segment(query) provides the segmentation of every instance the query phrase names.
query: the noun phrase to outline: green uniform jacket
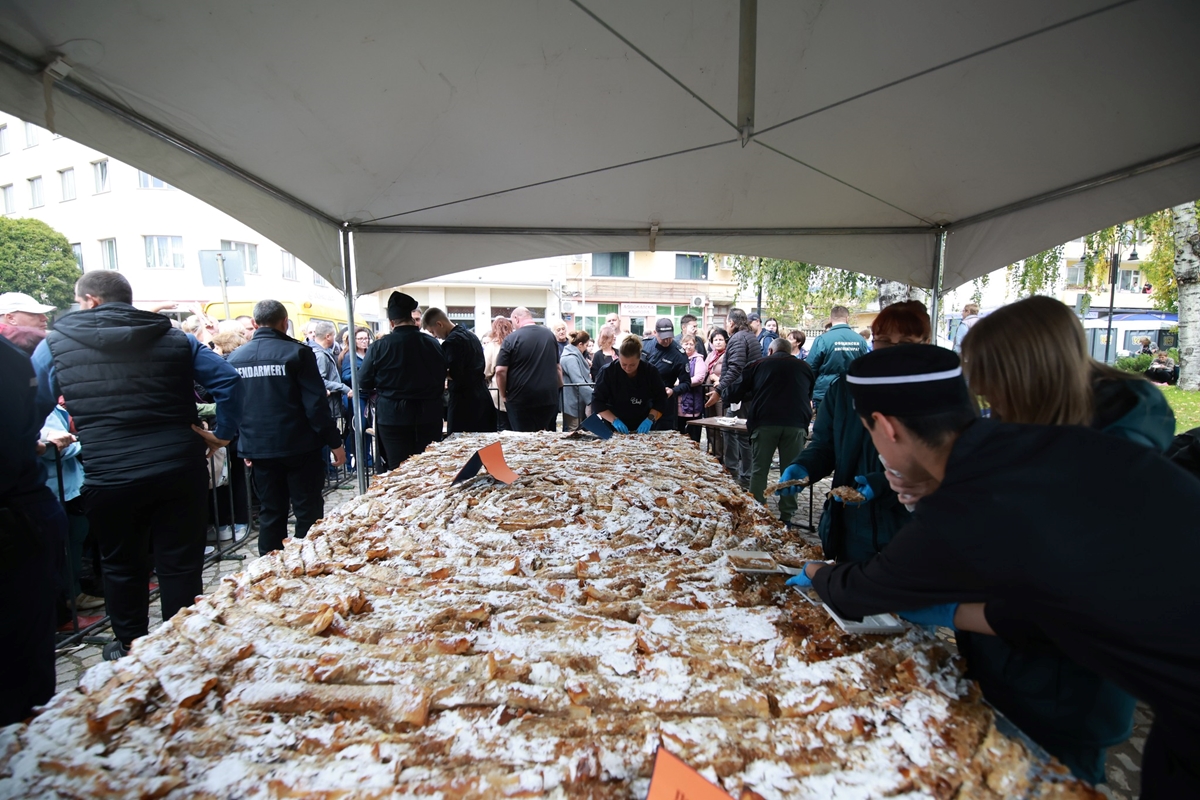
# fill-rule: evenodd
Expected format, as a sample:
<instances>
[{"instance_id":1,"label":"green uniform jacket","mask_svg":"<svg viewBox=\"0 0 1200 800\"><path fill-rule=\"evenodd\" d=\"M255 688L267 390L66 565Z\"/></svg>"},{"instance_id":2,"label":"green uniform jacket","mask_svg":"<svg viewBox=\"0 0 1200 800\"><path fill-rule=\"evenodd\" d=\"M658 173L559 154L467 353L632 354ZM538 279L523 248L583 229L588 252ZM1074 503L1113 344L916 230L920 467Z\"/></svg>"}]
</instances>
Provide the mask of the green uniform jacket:
<instances>
[{"instance_id":1,"label":"green uniform jacket","mask_svg":"<svg viewBox=\"0 0 1200 800\"><path fill-rule=\"evenodd\" d=\"M823 401L826 393L833 381L838 377L845 374L852 361L869 351L866 341L845 323L839 323L819 337L808 354L807 360L817 377L814 389L814 400Z\"/></svg>"},{"instance_id":2,"label":"green uniform jacket","mask_svg":"<svg viewBox=\"0 0 1200 800\"><path fill-rule=\"evenodd\" d=\"M878 454L854 407L845 381L834 379L818 414L810 441L795 462L806 469L813 483L832 473L834 487L855 484L854 476L865 476L874 492L874 499L859 506L850 506L827 499L818 529L826 556L841 561L866 561L887 544L898 530L910 520L911 515L888 485Z\"/></svg>"}]
</instances>

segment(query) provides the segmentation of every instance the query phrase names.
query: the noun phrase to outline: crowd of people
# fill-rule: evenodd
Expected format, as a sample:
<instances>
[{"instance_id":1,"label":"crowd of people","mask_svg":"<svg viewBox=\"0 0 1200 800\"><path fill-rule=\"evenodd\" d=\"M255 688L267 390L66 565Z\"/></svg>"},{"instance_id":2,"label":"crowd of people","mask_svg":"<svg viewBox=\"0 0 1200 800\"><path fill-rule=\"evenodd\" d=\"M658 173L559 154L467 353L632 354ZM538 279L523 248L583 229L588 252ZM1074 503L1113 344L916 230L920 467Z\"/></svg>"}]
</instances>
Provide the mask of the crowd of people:
<instances>
[{"instance_id":1,"label":"crowd of people","mask_svg":"<svg viewBox=\"0 0 1200 800\"><path fill-rule=\"evenodd\" d=\"M294 340L284 304L262 299L249 317L217 322L196 315L176 327L166 316L133 307L131 286L118 272L87 272L75 287L80 310L46 326L49 308L24 295L0 297L0 368L13 399L0 490L0 592L29 610L2 623L21 651L1 668L0 724L21 718L53 692L54 600L89 598L61 561L76 561L87 536L96 542L114 636L104 658L119 659L147 628L146 578L153 566L166 619L200 592L210 480L206 457L223 449L232 468L249 471L259 506L259 553L280 548L291 509L298 538L322 515L324 477L354 456L356 433L373 443L354 468L395 469L447 433L497 431L574 431L597 420L618 436L677 431L700 443L703 417L732 417L745 423L707 436L706 449L761 503L775 458L780 465L779 518L790 525L800 491L828 476L845 491L827 497L818 532L828 562L811 562L789 583L811 584L832 609L849 618L890 610L916 623L953 627L968 669L987 699L1081 778L1102 783L1105 748L1129 737L1135 697L1152 705L1157 719L1145 755L1145 796L1171 797L1196 784L1200 734L1200 646L1185 632L1199 607L1186 582L1200 548L1193 531L1200 506L1200 482L1161 456L1172 444L1175 417L1152 382L1092 360L1078 317L1057 300L1036 296L983 316L968 305L952 350L934 347L930 316L916 301L889 305L861 333L850 327L847 308L834 306L825 333L809 343L803 330L780 335L778 321L735 308L704 337L695 317L659 318L647 336L628 333L613 314L596 333L538 324L526 307L496 318L482 338L401 291L390 295L385 334L314 321ZM1169 497L1144 548L1128 536L1142 522L1139 508L1112 504L1108 479L1131 470ZM249 520L230 508L213 520L224 538L240 536Z\"/></svg>"}]
</instances>

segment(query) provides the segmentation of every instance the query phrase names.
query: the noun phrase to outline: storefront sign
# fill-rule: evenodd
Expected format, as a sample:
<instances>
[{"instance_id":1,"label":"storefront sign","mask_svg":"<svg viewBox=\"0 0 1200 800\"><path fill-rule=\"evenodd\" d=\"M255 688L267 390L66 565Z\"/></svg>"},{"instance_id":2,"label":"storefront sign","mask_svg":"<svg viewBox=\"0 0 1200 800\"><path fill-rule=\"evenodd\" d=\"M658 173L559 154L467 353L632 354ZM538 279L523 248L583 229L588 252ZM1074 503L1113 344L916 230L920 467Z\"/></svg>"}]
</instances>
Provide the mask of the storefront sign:
<instances>
[{"instance_id":1,"label":"storefront sign","mask_svg":"<svg viewBox=\"0 0 1200 800\"><path fill-rule=\"evenodd\" d=\"M645 317L654 316L657 312L657 307L655 304L639 303L622 303L620 307L622 316L633 317Z\"/></svg>"}]
</instances>

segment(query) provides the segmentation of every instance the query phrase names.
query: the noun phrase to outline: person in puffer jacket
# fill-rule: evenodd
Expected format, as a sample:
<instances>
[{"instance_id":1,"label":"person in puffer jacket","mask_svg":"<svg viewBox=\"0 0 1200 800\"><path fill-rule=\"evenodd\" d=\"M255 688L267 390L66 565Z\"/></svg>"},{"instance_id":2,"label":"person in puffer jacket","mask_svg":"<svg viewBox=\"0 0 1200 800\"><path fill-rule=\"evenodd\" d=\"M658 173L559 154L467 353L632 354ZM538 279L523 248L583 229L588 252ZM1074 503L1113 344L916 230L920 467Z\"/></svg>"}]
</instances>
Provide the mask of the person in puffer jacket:
<instances>
[{"instance_id":1,"label":"person in puffer jacket","mask_svg":"<svg viewBox=\"0 0 1200 800\"><path fill-rule=\"evenodd\" d=\"M737 308L731 308L727 317L727 328L730 334L721 363L721 375L717 386L711 389L705 407L715 405L739 381L746 366L762 357L761 348L744 311ZM752 471L751 443L748 432L724 431L725 439L724 462L726 468L744 489L749 490ZM727 414L745 419L747 414L738 403L736 407L726 407Z\"/></svg>"}]
</instances>

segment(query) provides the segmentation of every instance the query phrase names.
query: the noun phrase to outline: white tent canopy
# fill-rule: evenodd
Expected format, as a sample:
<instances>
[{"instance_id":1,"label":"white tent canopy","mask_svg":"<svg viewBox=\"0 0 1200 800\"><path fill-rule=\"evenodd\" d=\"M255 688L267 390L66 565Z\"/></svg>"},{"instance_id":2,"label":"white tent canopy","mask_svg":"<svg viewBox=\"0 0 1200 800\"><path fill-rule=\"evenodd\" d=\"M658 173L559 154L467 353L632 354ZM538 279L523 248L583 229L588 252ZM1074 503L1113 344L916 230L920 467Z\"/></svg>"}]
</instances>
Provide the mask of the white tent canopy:
<instances>
[{"instance_id":1,"label":"white tent canopy","mask_svg":"<svg viewBox=\"0 0 1200 800\"><path fill-rule=\"evenodd\" d=\"M355 288L359 293L475 267L552 254L649 248L762 255L820 263L923 286L934 283L939 232L945 234L944 286L954 286L1067 239L1200 195L1200 105L1193 62L1200 3L1183 0L1008 0L1002 3L937 0L441 0L437 2L192 0L7 0L0 8L0 107L150 172L229 213L287 248L337 285L344 285L340 234L353 231Z\"/></svg>"}]
</instances>

